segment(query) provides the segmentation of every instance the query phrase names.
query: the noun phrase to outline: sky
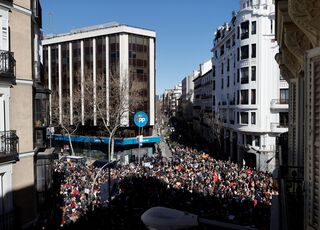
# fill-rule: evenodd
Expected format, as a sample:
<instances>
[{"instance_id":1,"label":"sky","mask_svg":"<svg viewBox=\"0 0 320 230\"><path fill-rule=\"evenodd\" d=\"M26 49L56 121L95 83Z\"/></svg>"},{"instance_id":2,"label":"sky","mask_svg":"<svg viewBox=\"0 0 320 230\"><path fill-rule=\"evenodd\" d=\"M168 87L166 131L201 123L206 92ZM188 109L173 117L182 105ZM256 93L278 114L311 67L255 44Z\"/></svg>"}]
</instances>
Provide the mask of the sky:
<instances>
[{"instance_id":1,"label":"sky","mask_svg":"<svg viewBox=\"0 0 320 230\"><path fill-rule=\"evenodd\" d=\"M89 1L79 0L41 0L43 21L43 30L44 34L56 34L68 32L72 29L101 24L115 21L121 24L153 30L156 32L156 94L162 94L165 89L173 88L176 85L181 83L182 79L188 75L195 69L199 69L200 64L210 59L212 55L210 51L213 46L214 31L225 22L230 22L232 11L239 11L240 0L93 0Z\"/></svg>"}]
</instances>

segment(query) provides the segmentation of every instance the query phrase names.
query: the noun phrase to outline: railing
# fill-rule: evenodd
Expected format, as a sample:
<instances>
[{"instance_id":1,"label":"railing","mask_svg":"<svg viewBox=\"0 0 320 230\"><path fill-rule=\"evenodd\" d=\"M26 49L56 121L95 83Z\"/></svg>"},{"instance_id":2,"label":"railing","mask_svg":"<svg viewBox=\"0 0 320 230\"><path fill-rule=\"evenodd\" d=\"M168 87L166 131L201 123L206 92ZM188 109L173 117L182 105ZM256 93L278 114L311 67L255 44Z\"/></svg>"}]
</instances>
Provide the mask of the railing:
<instances>
[{"instance_id":1,"label":"railing","mask_svg":"<svg viewBox=\"0 0 320 230\"><path fill-rule=\"evenodd\" d=\"M16 62L14 58L13 53L8 51L1 51L0 49L0 81L3 82L9 82L10 84L14 84L16 83L15 74L15 70Z\"/></svg>"},{"instance_id":2,"label":"railing","mask_svg":"<svg viewBox=\"0 0 320 230\"><path fill-rule=\"evenodd\" d=\"M270 125L270 129L273 130L284 128L288 128L288 123L281 123L275 122L271 122Z\"/></svg>"},{"instance_id":3,"label":"railing","mask_svg":"<svg viewBox=\"0 0 320 230\"><path fill-rule=\"evenodd\" d=\"M0 156L2 155L17 154L18 152L18 145L19 139L17 135L15 130L11 130L9 131L1 131L0 134Z\"/></svg>"},{"instance_id":4,"label":"railing","mask_svg":"<svg viewBox=\"0 0 320 230\"><path fill-rule=\"evenodd\" d=\"M289 102L289 100L287 99L272 99L271 101L271 105L287 105Z\"/></svg>"}]
</instances>

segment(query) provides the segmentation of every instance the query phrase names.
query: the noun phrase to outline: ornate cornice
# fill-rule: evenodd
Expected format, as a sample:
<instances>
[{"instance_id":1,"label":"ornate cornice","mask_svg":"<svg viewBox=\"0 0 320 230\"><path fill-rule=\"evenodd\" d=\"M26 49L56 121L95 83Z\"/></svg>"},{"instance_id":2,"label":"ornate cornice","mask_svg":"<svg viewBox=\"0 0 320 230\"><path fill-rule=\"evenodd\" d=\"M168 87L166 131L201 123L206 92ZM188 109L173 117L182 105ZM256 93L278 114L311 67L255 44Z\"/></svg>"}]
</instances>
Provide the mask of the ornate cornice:
<instances>
[{"instance_id":1,"label":"ornate cornice","mask_svg":"<svg viewBox=\"0 0 320 230\"><path fill-rule=\"evenodd\" d=\"M293 24L286 24L284 30L284 43L285 45L289 50L297 59L298 63L302 66L303 64L303 60L305 51L311 48L311 44L309 39L308 38L298 27Z\"/></svg>"},{"instance_id":2,"label":"ornate cornice","mask_svg":"<svg viewBox=\"0 0 320 230\"><path fill-rule=\"evenodd\" d=\"M302 68L303 65L299 63L297 58L285 47L284 46L281 50L281 53L278 53L275 58L278 63L280 70L281 75L288 81L290 79L299 77L303 69Z\"/></svg>"},{"instance_id":3,"label":"ornate cornice","mask_svg":"<svg viewBox=\"0 0 320 230\"><path fill-rule=\"evenodd\" d=\"M288 0L288 12L292 20L308 37L314 47L320 45L320 1L318 0Z\"/></svg>"}]
</instances>

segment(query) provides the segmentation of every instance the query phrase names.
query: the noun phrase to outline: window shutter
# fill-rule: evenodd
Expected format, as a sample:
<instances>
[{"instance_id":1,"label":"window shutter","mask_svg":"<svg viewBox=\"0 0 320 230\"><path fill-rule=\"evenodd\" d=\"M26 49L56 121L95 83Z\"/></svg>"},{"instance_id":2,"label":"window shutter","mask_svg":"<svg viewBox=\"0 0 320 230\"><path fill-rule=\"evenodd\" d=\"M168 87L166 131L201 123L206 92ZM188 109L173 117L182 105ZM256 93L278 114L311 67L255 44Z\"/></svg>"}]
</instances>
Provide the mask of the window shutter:
<instances>
[{"instance_id":1,"label":"window shutter","mask_svg":"<svg viewBox=\"0 0 320 230\"><path fill-rule=\"evenodd\" d=\"M306 204L306 212L308 224L314 228L319 228L319 191L320 193L319 186L319 170L320 164L319 160L320 150L320 48L314 48L316 49L309 50L306 56L305 69L306 92L305 97L306 112L305 121L305 167L306 197L307 195Z\"/></svg>"}]
</instances>

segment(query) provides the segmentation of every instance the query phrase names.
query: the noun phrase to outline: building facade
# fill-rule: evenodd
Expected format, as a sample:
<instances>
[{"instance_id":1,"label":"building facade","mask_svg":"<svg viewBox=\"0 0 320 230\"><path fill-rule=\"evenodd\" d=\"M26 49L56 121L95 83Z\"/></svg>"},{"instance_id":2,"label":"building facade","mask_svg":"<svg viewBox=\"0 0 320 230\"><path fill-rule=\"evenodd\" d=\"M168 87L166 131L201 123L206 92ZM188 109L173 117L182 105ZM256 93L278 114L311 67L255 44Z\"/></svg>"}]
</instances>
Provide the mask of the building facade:
<instances>
[{"instance_id":1,"label":"building facade","mask_svg":"<svg viewBox=\"0 0 320 230\"><path fill-rule=\"evenodd\" d=\"M233 13L231 21L218 28L215 34L212 60L213 92L214 117L218 119L223 129L223 148L228 157L234 161L247 164L260 170L266 170L271 172L275 169L276 149L276 136L288 130L288 83L280 76L278 66L274 59L279 47L275 41L275 6L272 0L260 1L256 0L250 1L240 0L240 12Z\"/></svg>"},{"instance_id":2,"label":"building facade","mask_svg":"<svg viewBox=\"0 0 320 230\"><path fill-rule=\"evenodd\" d=\"M97 97L102 96L98 92L103 92L104 101L103 109L106 109L106 116L111 117L111 104L116 101L113 101L112 92L116 90L111 83L112 79L119 78L118 87L127 86L125 93L120 100L126 101L128 107L122 116L121 123L121 127L126 127L126 131L121 133L122 137L134 137L138 135L137 130L133 122L134 113L138 111L143 111L149 116L149 121L147 125L143 130L143 136L151 136L153 127L155 123L155 48L156 36L155 32L145 29L133 27L113 22L112 23L77 29L65 34L46 36L42 42L43 47L44 78L47 87L52 91L52 95L56 94L58 103L53 104L53 98L51 98L51 118L55 115L53 111L58 108L60 122L63 119L62 114L66 114L70 119L70 124L74 124L74 114L77 108L81 108L81 121L82 125L88 125L96 128L99 124L99 119L97 105ZM138 107L132 108L131 106L136 98L131 95L131 87L136 87L139 99L143 102ZM74 99L80 91L81 103L77 106ZM87 94L86 86L89 81L91 94ZM89 104L93 103L94 106L88 109Z\"/></svg>"},{"instance_id":3,"label":"building facade","mask_svg":"<svg viewBox=\"0 0 320 230\"><path fill-rule=\"evenodd\" d=\"M277 40L279 44L279 52L276 57L282 76L288 81L290 86L289 105L289 118L288 145L287 151L283 151L280 160L281 167L280 182L282 191L281 195L281 215L285 217L282 222L282 229L302 229L311 230L320 229L320 203L319 190L320 178L319 174L320 170L320 164L319 160L320 152L320 137L319 133L320 129L320 67L320 45L319 38L320 34L319 7L319 1L278 0L276 20L277 26Z\"/></svg>"},{"instance_id":4,"label":"building facade","mask_svg":"<svg viewBox=\"0 0 320 230\"><path fill-rule=\"evenodd\" d=\"M211 124L210 124L212 112L212 91L213 93L212 86L212 64L211 60L209 60L199 65L199 75L193 80L194 84L194 91L193 114L193 127L194 131L198 133L199 136L206 141L209 142L211 141L211 137L210 133L211 129Z\"/></svg>"},{"instance_id":5,"label":"building facade","mask_svg":"<svg viewBox=\"0 0 320 230\"><path fill-rule=\"evenodd\" d=\"M37 213L37 208L35 182L35 166L34 162L36 142L34 138L34 82L37 74L36 71L40 65L39 62L39 40L41 36L41 7L39 1L35 0L28 1L22 0L12 0L10 1L2 1L0 6L1 24L0 47L1 51L0 72L0 131L1 135L0 148L0 229L11 229L28 228L34 223Z\"/></svg>"}]
</instances>

